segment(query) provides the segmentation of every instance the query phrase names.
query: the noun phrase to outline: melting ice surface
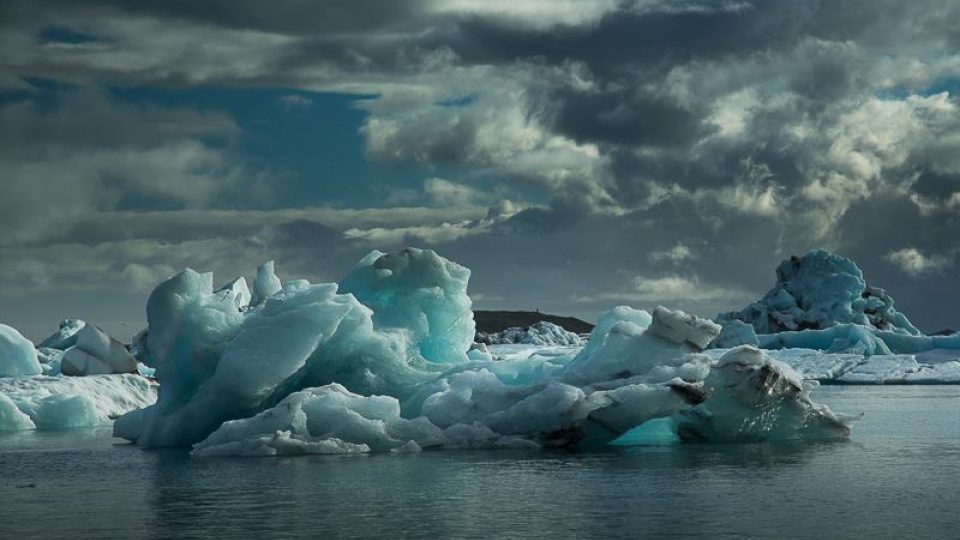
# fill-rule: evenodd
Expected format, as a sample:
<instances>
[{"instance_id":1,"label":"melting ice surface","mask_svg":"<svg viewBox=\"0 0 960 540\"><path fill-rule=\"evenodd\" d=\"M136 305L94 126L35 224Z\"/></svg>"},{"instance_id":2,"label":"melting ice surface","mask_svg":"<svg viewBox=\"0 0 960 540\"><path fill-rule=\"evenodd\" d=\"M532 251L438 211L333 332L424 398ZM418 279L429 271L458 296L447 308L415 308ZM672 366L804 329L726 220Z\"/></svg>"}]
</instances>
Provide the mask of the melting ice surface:
<instances>
[{"instance_id":1,"label":"melting ice surface","mask_svg":"<svg viewBox=\"0 0 960 540\"><path fill-rule=\"evenodd\" d=\"M850 421L811 401L809 393L813 387L784 364L749 346L731 350L718 361L701 352L722 330L716 323L662 307L650 313L623 307L606 313L580 352L499 360L480 350L470 351L475 332L467 287L470 271L427 250L408 249L393 253L371 252L339 284L311 284L301 279L280 284L271 263L260 267L252 296L241 279L215 291L212 275L186 270L157 287L147 302L148 332L139 345L141 361L155 368L160 387L156 404L126 414L114 423L115 434L145 447L193 446L193 455L270 455L383 451L416 451L429 448L550 447L600 447L650 420L661 419L683 440L831 439L848 437Z\"/></svg>"}]
</instances>

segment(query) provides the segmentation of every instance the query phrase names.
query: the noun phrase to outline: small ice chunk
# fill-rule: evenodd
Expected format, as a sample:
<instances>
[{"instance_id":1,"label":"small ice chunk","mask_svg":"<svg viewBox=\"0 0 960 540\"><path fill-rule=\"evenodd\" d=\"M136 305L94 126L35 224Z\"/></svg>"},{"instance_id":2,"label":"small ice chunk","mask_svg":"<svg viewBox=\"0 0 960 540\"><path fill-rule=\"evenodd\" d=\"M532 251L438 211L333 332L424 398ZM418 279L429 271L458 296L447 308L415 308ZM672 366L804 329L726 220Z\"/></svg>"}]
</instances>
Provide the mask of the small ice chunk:
<instances>
[{"instance_id":1,"label":"small ice chunk","mask_svg":"<svg viewBox=\"0 0 960 540\"><path fill-rule=\"evenodd\" d=\"M100 374L131 373L137 373L137 362L129 353L124 345L109 336L100 329L92 325L85 325L78 333L75 345L66 351L61 359L60 370L62 374L70 376L80 376Z\"/></svg>"},{"instance_id":2,"label":"small ice chunk","mask_svg":"<svg viewBox=\"0 0 960 540\"><path fill-rule=\"evenodd\" d=\"M86 325L85 321L78 319L66 319L60 322L58 331L46 338L37 345L37 348L48 348L61 350L65 350L73 346L76 342L78 332Z\"/></svg>"},{"instance_id":3,"label":"small ice chunk","mask_svg":"<svg viewBox=\"0 0 960 540\"><path fill-rule=\"evenodd\" d=\"M720 334L721 326L709 320L690 315L678 310L672 311L662 306L658 306L654 311L651 325L648 331L653 334L657 335L678 344L689 344L700 350L705 349L710 342Z\"/></svg>"},{"instance_id":4,"label":"small ice chunk","mask_svg":"<svg viewBox=\"0 0 960 540\"><path fill-rule=\"evenodd\" d=\"M733 319L722 322L722 329L719 335L710 344L710 348L732 348L741 345L746 345L759 346L758 337L753 326L739 320Z\"/></svg>"},{"instance_id":5,"label":"small ice chunk","mask_svg":"<svg viewBox=\"0 0 960 540\"><path fill-rule=\"evenodd\" d=\"M260 305L264 303L266 299L274 295L282 289L282 285L280 280L275 273L275 266L274 261L270 260L260 265L257 269L257 275L254 284L254 289L250 305ZM247 284L244 281L243 286ZM237 283L236 281L231 283Z\"/></svg>"},{"instance_id":6,"label":"small ice chunk","mask_svg":"<svg viewBox=\"0 0 960 540\"><path fill-rule=\"evenodd\" d=\"M238 309L244 309L251 305L252 300L252 296L246 281L243 277L239 277L225 285L215 292L223 294L225 298L229 298L233 300ZM259 269L258 276L259 278Z\"/></svg>"}]
</instances>

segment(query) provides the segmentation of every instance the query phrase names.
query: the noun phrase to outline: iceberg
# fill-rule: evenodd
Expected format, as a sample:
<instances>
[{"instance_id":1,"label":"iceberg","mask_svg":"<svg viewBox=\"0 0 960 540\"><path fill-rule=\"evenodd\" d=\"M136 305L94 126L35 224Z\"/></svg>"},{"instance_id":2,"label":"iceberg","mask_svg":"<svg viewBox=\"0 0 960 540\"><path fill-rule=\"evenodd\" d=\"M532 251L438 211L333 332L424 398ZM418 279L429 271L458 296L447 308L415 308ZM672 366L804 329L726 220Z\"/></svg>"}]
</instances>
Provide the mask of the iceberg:
<instances>
[{"instance_id":1,"label":"iceberg","mask_svg":"<svg viewBox=\"0 0 960 540\"><path fill-rule=\"evenodd\" d=\"M96 375L84 377L39 376L8 378L0 379L0 431L10 431L28 429L43 429L48 430L111 425L114 419L124 414L151 405L156 399L157 385L139 375L125 374L121 375Z\"/></svg>"},{"instance_id":2,"label":"iceberg","mask_svg":"<svg viewBox=\"0 0 960 540\"><path fill-rule=\"evenodd\" d=\"M722 334L709 345L714 348L724 349L742 345L751 345L766 349L813 349L836 354L857 354L867 357L878 355L917 354L937 350L960 350L960 335L924 336L905 316L894 308L894 302L884 290L866 284L861 270L849 259L821 250L814 250L801 257L793 257L777 266L777 283L762 299L737 312L721 313L716 319L723 327Z\"/></svg>"},{"instance_id":3,"label":"iceberg","mask_svg":"<svg viewBox=\"0 0 960 540\"><path fill-rule=\"evenodd\" d=\"M78 319L64 319L59 325L58 331L41 341L37 346L38 349L44 348L61 350L65 350L71 347L76 343L78 332L86 325L85 321Z\"/></svg>"},{"instance_id":4,"label":"iceberg","mask_svg":"<svg viewBox=\"0 0 960 540\"><path fill-rule=\"evenodd\" d=\"M852 417L835 414L827 408L812 401L809 395L816 383L804 381L800 375L785 364L772 359L756 347L740 346L724 354L703 383L710 397L691 409L679 411L674 417L676 432L681 440L721 442L729 441L810 440L844 439L849 437Z\"/></svg>"},{"instance_id":5,"label":"iceberg","mask_svg":"<svg viewBox=\"0 0 960 540\"><path fill-rule=\"evenodd\" d=\"M694 317L660 308L653 313L650 329L660 322L672 339L642 331L632 336L634 351L642 352L651 342L665 365L655 366L645 373L584 384L578 366L609 357L590 355L565 358L569 363L538 377L515 377L509 364L529 360L497 361L460 366L423 385L418 393L402 401L390 396L362 396L337 383L296 392L255 416L227 421L192 449L195 457L234 455L277 455L382 451L414 451L437 448L522 448L567 447L592 448L609 444L636 427L657 419L670 419L702 403L719 403L717 395L730 392L730 384L738 388L736 398L746 403L739 408L723 408L732 424L736 414L770 416L768 412L752 412L745 396L756 380L756 370L732 370L709 392L702 383L710 371L711 358L689 351L695 347L687 339L705 344L720 329ZM837 438L850 431L846 424L788 384L773 388L771 400L783 403L783 414L806 415L807 424L773 418L776 429L725 433L722 440L753 440L768 435L774 437ZM626 339L617 324L607 324L591 339L606 343ZM636 326L636 310L619 309L607 317ZM777 374L790 370L756 351L758 363L778 366ZM637 361L637 357L622 358L620 368ZM701 438L720 439L718 433L704 433ZM790 381L809 391L796 375ZM823 427L835 420L841 423L833 430ZM804 434L805 426L818 431Z\"/></svg>"},{"instance_id":6,"label":"iceberg","mask_svg":"<svg viewBox=\"0 0 960 540\"><path fill-rule=\"evenodd\" d=\"M157 405L120 419L115 425L116 433L143 446L184 446L200 441L226 421L251 416L274 405L293 392L336 382L353 392L401 397L413 393L420 384L436 377L449 362L464 362L474 333L466 283L469 271L426 250L407 249L393 254L371 253L344 279L343 288L352 293L340 294L337 284L310 284L304 280L289 281L258 305L239 308L234 296L214 293L211 276L187 269L158 286L148 298L146 347L161 387ZM267 271L258 271L258 276L274 275L272 264Z\"/></svg>"},{"instance_id":7,"label":"iceberg","mask_svg":"<svg viewBox=\"0 0 960 540\"><path fill-rule=\"evenodd\" d=\"M894 302L884 290L866 285L862 272L852 260L823 250L813 250L801 257L793 257L782 262L776 270L777 281L773 288L760 300L739 311L720 314L716 319L722 323L732 320L739 320L753 326L758 334L771 334L786 331L819 330L846 323L862 325L875 329L916 336L921 332L901 313L894 308Z\"/></svg>"},{"instance_id":8,"label":"iceberg","mask_svg":"<svg viewBox=\"0 0 960 540\"><path fill-rule=\"evenodd\" d=\"M39 361L37 353L33 343L20 334L17 330L4 324L0 324L0 377L20 377L41 374L43 370Z\"/></svg>"},{"instance_id":9,"label":"iceberg","mask_svg":"<svg viewBox=\"0 0 960 540\"><path fill-rule=\"evenodd\" d=\"M668 373L670 378L686 371L695 371L694 380L705 374L705 368L701 362L675 364L678 359L685 359L685 353L699 352L720 333L720 326L710 321L691 316L679 311L671 311L661 306L656 308L652 316L643 311L621 306L602 316L591 333L587 345L571 362L567 370L567 377L582 383L629 378L646 374L655 369L660 373Z\"/></svg>"},{"instance_id":10,"label":"iceberg","mask_svg":"<svg viewBox=\"0 0 960 540\"><path fill-rule=\"evenodd\" d=\"M703 349L722 332L717 323L661 307L650 313L621 306L602 316L585 347L477 346L468 288L469 270L428 250L406 249L392 253L371 252L338 284L315 284L293 279L273 288L275 270L272 264L259 267L258 282L247 306L240 280L214 291L213 276L187 269L156 287L147 303L148 327L136 348L146 352L160 382L157 403L124 415L114 423L114 434L144 447L193 446L193 456L409 451L436 448L487 448L598 447L651 420L672 418L707 403L716 404L731 426L737 414L745 418L772 413L753 410L744 396L760 372L789 370L760 352L751 369L732 368L733 360L717 363ZM843 431L828 431L817 422L829 412L810 401L807 386L798 391L790 384L769 386L783 406L772 415L806 415L811 433L789 418L767 431L723 433L724 440L751 440L766 433L772 436L831 437ZM737 385L738 409L720 398ZM701 426L702 438L721 439L721 435Z\"/></svg>"},{"instance_id":11,"label":"iceberg","mask_svg":"<svg viewBox=\"0 0 960 540\"><path fill-rule=\"evenodd\" d=\"M710 348L727 349L742 345L748 345L759 346L759 342L757 334L753 326L737 319L722 321L722 328L720 333L710 344Z\"/></svg>"},{"instance_id":12,"label":"iceberg","mask_svg":"<svg viewBox=\"0 0 960 540\"><path fill-rule=\"evenodd\" d=\"M81 376L99 374L137 373L137 362L130 354L125 346L95 326L87 324L75 334L76 338L74 345L64 352L59 361L61 374L71 376Z\"/></svg>"},{"instance_id":13,"label":"iceberg","mask_svg":"<svg viewBox=\"0 0 960 540\"><path fill-rule=\"evenodd\" d=\"M540 321L526 328L518 327L511 327L499 332L486 333L477 331L475 338L476 343L491 345L518 344L548 346L562 346L573 347L582 345L582 340L578 334L571 332L556 324L545 321Z\"/></svg>"}]
</instances>

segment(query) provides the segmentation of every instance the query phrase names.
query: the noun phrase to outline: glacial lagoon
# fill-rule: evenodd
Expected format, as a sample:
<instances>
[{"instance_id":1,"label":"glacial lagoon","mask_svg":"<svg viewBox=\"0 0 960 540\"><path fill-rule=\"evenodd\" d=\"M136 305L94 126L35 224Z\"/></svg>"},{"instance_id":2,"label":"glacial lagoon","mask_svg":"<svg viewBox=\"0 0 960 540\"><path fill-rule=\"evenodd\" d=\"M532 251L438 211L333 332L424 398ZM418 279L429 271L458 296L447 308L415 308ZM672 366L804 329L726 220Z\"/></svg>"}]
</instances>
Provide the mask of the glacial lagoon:
<instances>
[{"instance_id":1,"label":"glacial lagoon","mask_svg":"<svg viewBox=\"0 0 960 540\"><path fill-rule=\"evenodd\" d=\"M0 538L123 538L386 537L455 538L530 537L582 538L619 536L712 538L951 537L960 525L960 465L960 420L960 386L821 386L813 396L834 410L863 414L848 441L812 443L688 444L644 446L585 452L533 450L437 451L281 458L190 458L186 450L143 450L112 437L110 428L19 432L0 435L0 498Z\"/></svg>"}]
</instances>

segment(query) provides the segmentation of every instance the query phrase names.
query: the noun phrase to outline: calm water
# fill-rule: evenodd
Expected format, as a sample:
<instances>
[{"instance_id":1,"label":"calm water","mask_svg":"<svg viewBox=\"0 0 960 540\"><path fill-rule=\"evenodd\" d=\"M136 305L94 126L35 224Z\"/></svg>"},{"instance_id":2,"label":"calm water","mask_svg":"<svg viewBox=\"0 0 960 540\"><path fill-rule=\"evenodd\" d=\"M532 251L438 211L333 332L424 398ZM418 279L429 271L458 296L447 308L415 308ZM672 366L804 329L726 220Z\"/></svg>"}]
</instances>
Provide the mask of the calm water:
<instances>
[{"instance_id":1,"label":"calm water","mask_svg":"<svg viewBox=\"0 0 960 540\"><path fill-rule=\"evenodd\" d=\"M190 460L184 452L147 452L113 442L107 429L0 436L0 538L45 537L69 538L416 537L705 537L957 537L960 520L960 387L917 387L823 387L816 395L838 411L865 413L850 442L806 445L721 445L649 447L590 454L531 452L427 452L416 455L389 455Z\"/></svg>"}]
</instances>

